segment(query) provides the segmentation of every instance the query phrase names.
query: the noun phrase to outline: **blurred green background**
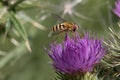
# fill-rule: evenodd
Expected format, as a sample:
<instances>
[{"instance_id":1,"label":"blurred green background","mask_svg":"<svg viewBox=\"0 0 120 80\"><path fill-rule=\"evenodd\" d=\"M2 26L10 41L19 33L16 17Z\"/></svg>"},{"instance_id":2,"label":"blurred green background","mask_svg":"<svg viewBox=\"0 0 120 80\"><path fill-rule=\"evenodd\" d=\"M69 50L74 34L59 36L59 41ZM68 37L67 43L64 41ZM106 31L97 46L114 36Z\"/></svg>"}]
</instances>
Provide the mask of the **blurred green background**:
<instances>
[{"instance_id":1,"label":"blurred green background","mask_svg":"<svg viewBox=\"0 0 120 80\"><path fill-rule=\"evenodd\" d=\"M103 37L107 40L108 34L108 27L116 28L116 22L118 21L117 17L113 14L112 10L114 7L114 0L3 0L5 1L9 1L11 5L12 4L16 2L14 1L23 1L17 6L15 6L16 10L14 14L18 17L20 24L24 27L26 32L28 36L28 39L32 50L31 54L26 47L24 40L20 37L16 36L11 30L7 34L11 36L5 38L4 43L3 40L4 34L0 33L0 80L49 80L53 78L54 76L54 71L52 66L50 65L51 61L46 52L44 49L44 47L48 48L50 43L56 37L54 36L48 38L48 35L50 31L50 28L57 24L61 22L56 16L57 15L65 19L66 21L75 22L81 27L78 31L79 32L89 31L96 35ZM4 12L4 8L7 6L2 4L2 1L0 4L0 22L4 21L8 18L7 14L1 17L2 13L2 9ZM54 14L56 14L55 16L54 18ZM16 45L14 45L15 43L16 41Z\"/></svg>"}]
</instances>

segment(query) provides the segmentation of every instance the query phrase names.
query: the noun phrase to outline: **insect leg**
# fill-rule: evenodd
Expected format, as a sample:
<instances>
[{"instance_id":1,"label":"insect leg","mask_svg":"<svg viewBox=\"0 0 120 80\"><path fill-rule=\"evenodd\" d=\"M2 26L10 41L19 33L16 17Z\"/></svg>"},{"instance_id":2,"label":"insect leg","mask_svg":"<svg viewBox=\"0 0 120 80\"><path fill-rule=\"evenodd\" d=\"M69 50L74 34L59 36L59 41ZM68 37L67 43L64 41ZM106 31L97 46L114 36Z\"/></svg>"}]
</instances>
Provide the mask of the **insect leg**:
<instances>
[{"instance_id":1,"label":"insect leg","mask_svg":"<svg viewBox=\"0 0 120 80\"><path fill-rule=\"evenodd\" d=\"M50 33L49 32L48 37L51 37L53 32L51 30Z\"/></svg>"}]
</instances>

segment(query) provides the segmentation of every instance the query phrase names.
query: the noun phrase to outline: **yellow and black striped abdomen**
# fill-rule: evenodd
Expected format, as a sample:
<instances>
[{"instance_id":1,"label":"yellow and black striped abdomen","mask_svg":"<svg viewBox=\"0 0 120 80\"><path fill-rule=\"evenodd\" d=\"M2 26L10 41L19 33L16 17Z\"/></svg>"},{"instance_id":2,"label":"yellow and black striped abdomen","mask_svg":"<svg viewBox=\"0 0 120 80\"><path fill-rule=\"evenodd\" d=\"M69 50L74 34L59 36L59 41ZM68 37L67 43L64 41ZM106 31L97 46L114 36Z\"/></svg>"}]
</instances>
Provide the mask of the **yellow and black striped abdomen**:
<instances>
[{"instance_id":1,"label":"yellow and black striped abdomen","mask_svg":"<svg viewBox=\"0 0 120 80\"><path fill-rule=\"evenodd\" d=\"M75 32L78 28L79 26L74 23L68 22L64 22L62 23L52 27L51 30L50 34L48 35L49 37L53 34L56 33L54 34L61 32L69 32L67 31Z\"/></svg>"},{"instance_id":2,"label":"yellow and black striped abdomen","mask_svg":"<svg viewBox=\"0 0 120 80\"><path fill-rule=\"evenodd\" d=\"M55 32L58 31L64 31L65 30L65 26L61 24L59 24L57 25L53 27L52 27L51 31Z\"/></svg>"}]
</instances>

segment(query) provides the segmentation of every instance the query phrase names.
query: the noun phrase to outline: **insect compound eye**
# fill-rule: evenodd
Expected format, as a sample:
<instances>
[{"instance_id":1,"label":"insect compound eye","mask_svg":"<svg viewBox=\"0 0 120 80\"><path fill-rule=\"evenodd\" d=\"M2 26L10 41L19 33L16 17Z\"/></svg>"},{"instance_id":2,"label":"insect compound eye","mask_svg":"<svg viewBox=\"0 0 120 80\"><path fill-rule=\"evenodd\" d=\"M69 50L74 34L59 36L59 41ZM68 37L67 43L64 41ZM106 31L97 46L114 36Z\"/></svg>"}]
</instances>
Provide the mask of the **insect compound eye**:
<instances>
[{"instance_id":1,"label":"insect compound eye","mask_svg":"<svg viewBox=\"0 0 120 80\"><path fill-rule=\"evenodd\" d=\"M74 33L76 30L76 28L74 28L73 31Z\"/></svg>"},{"instance_id":2,"label":"insect compound eye","mask_svg":"<svg viewBox=\"0 0 120 80\"><path fill-rule=\"evenodd\" d=\"M75 23L74 22L75 30L79 28L79 26Z\"/></svg>"}]
</instances>

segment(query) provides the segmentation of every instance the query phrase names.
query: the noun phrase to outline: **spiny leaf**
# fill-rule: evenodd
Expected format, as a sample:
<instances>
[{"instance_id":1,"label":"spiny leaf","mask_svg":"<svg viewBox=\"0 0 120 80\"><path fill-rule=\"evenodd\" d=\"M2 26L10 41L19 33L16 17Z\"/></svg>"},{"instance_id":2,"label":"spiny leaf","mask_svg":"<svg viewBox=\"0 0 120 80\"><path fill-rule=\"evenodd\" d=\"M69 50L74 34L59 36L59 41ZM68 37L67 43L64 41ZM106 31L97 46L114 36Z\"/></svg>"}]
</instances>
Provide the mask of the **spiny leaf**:
<instances>
[{"instance_id":1,"label":"spiny leaf","mask_svg":"<svg viewBox=\"0 0 120 80\"><path fill-rule=\"evenodd\" d=\"M25 32L24 34L23 28L21 27L23 27L16 18L14 13L12 12L10 12L10 19L12 20L14 27L19 33L21 37L25 40L26 40L27 36Z\"/></svg>"},{"instance_id":2,"label":"spiny leaf","mask_svg":"<svg viewBox=\"0 0 120 80\"><path fill-rule=\"evenodd\" d=\"M106 68L102 70L108 71L107 72L107 75L106 75L104 79L110 78L113 79L117 80L118 79L119 80L119 78L114 76L113 75L119 72L120 60L120 36L119 32L114 31L114 29L109 28L110 32L111 39L109 39L107 43L106 41L105 43L108 48L108 54L106 54L106 55L103 59L102 61L104 65L105 63ZM106 72L102 72L105 74Z\"/></svg>"},{"instance_id":3,"label":"spiny leaf","mask_svg":"<svg viewBox=\"0 0 120 80\"><path fill-rule=\"evenodd\" d=\"M22 26L18 20L13 12L10 12L11 19L13 23L15 28L19 33L21 37L22 37L25 42L27 48L31 53L31 48L29 43L27 34L25 30L24 26Z\"/></svg>"}]
</instances>

